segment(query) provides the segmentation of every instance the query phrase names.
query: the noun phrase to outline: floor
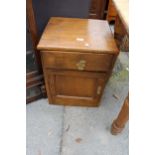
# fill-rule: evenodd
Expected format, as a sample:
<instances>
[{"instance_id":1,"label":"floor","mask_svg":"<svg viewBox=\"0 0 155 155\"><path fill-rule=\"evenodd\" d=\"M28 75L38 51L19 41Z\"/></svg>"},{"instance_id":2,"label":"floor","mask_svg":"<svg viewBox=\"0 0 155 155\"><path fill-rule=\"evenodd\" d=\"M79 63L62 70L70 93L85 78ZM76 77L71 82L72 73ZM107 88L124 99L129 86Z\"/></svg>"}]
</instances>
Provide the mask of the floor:
<instances>
[{"instance_id":1,"label":"floor","mask_svg":"<svg viewBox=\"0 0 155 155\"><path fill-rule=\"evenodd\" d=\"M121 52L118 58L114 68L113 73L106 87L99 107L95 108L64 106L49 105L47 99L42 99L27 105L27 155L127 155L129 154L128 127L128 122L122 133L116 136L111 135L110 130L111 124L114 118L115 119L128 92L128 54L124 52Z\"/></svg>"}]
</instances>

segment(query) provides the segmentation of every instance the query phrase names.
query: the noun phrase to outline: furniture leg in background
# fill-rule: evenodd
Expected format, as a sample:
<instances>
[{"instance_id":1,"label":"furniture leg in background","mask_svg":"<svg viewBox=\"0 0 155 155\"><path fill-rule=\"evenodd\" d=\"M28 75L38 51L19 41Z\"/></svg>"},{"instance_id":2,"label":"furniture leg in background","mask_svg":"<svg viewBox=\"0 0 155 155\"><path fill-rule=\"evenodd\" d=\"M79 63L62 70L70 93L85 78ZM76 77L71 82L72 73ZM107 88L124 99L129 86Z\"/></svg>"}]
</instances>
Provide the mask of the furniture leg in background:
<instances>
[{"instance_id":1,"label":"furniture leg in background","mask_svg":"<svg viewBox=\"0 0 155 155\"><path fill-rule=\"evenodd\" d=\"M129 19L128 12L129 14L128 7L129 9L128 0L112 0L114 5L117 12L117 16L115 22L115 30L114 35L116 43L119 49L123 51L129 51ZM111 133L115 135L121 132L125 126L125 125L129 118L129 93L125 100L121 110L118 115L118 116L113 122L111 128Z\"/></svg>"},{"instance_id":2,"label":"furniture leg in background","mask_svg":"<svg viewBox=\"0 0 155 155\"><path fill-rule=\"evenodd\" d=\"M121 110L118 115L117 119L113 121L111 128L111 133L114 135L118 135L116 134L121 133L125 126L125 125L129 118L129 95L128 95L125 100Z\"/></svg>"}]
</instances>

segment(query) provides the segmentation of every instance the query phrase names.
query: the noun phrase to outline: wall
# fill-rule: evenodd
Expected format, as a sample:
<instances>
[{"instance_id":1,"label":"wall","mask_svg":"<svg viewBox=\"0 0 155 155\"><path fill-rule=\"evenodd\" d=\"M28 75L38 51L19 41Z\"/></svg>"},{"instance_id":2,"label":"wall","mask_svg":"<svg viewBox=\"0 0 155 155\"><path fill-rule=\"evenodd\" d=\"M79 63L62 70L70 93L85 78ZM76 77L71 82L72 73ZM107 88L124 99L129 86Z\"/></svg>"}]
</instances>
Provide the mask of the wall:
<instances>
[{"instance_id":1,"label":"wall","mask_svg":"<svg viewBox=\"0 0 155 155\"><path fill-rule=\"evenodd\" d=\"M36 22L37 22L37 26L39 34L39 36L42 34L43 30L47 23L50 17L54 16L65 17L69 17L84 18L88 18L90 4L91 0L33 0L33 6L35 14Z\"/></svg>"}]
</instances>

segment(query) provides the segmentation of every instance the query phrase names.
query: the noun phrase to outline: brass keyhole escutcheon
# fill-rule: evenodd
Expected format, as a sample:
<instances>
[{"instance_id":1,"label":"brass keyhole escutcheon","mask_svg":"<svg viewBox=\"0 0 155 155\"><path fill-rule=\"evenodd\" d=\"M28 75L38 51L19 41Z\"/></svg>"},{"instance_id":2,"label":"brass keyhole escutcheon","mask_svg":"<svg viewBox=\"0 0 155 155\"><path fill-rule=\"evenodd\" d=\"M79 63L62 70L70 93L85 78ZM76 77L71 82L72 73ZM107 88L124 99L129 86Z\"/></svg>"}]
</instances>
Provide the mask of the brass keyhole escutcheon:
<instances>
[{"instance_id":1,"label":"brass keyhole escutcheon","mask_svg":"<svg viewBox=\"0 0 155 155\"><path fill-rule=\"evenodd\" d=\"M84 69L86 65L86 61L84 60L80 60L76 65L79 71L80 70L84 70Z\"/></svg>"},{"instance_id":2,"label":"brass keyhole escutcheon","mask_svg":"<svg viewBox=\"0 0 155 155\"><path fill-rule=\"evenodd\" d=\"M98 86L97 90L97 94L100 95L101 93L102 87L100 86Z\"/></svg>"}]
</instances>

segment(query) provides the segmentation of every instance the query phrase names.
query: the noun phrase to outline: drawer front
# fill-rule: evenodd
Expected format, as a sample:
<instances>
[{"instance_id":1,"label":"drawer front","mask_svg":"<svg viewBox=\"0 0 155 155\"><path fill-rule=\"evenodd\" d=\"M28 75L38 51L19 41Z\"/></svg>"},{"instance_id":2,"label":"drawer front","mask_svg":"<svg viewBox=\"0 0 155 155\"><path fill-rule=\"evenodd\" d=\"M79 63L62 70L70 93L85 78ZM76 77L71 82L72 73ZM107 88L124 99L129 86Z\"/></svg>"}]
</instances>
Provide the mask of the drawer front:
<instances>
[{"instance_id":1,"label":"drawer front","mask_svg":"<svg viewBox=\"0 0 155 155\"><path fill-rule=\"evenodd\" d=\"M113 59L113 55L109 54L98 54L84 53L80 53L62 52L44 52L46 51L42 52L42 57L43 65L45 68L58 69L65 69L74 70L78 70L83 71L81 70L88 71L106 71L110 70L112 61Z\"/></svg>"}]
</instances>

